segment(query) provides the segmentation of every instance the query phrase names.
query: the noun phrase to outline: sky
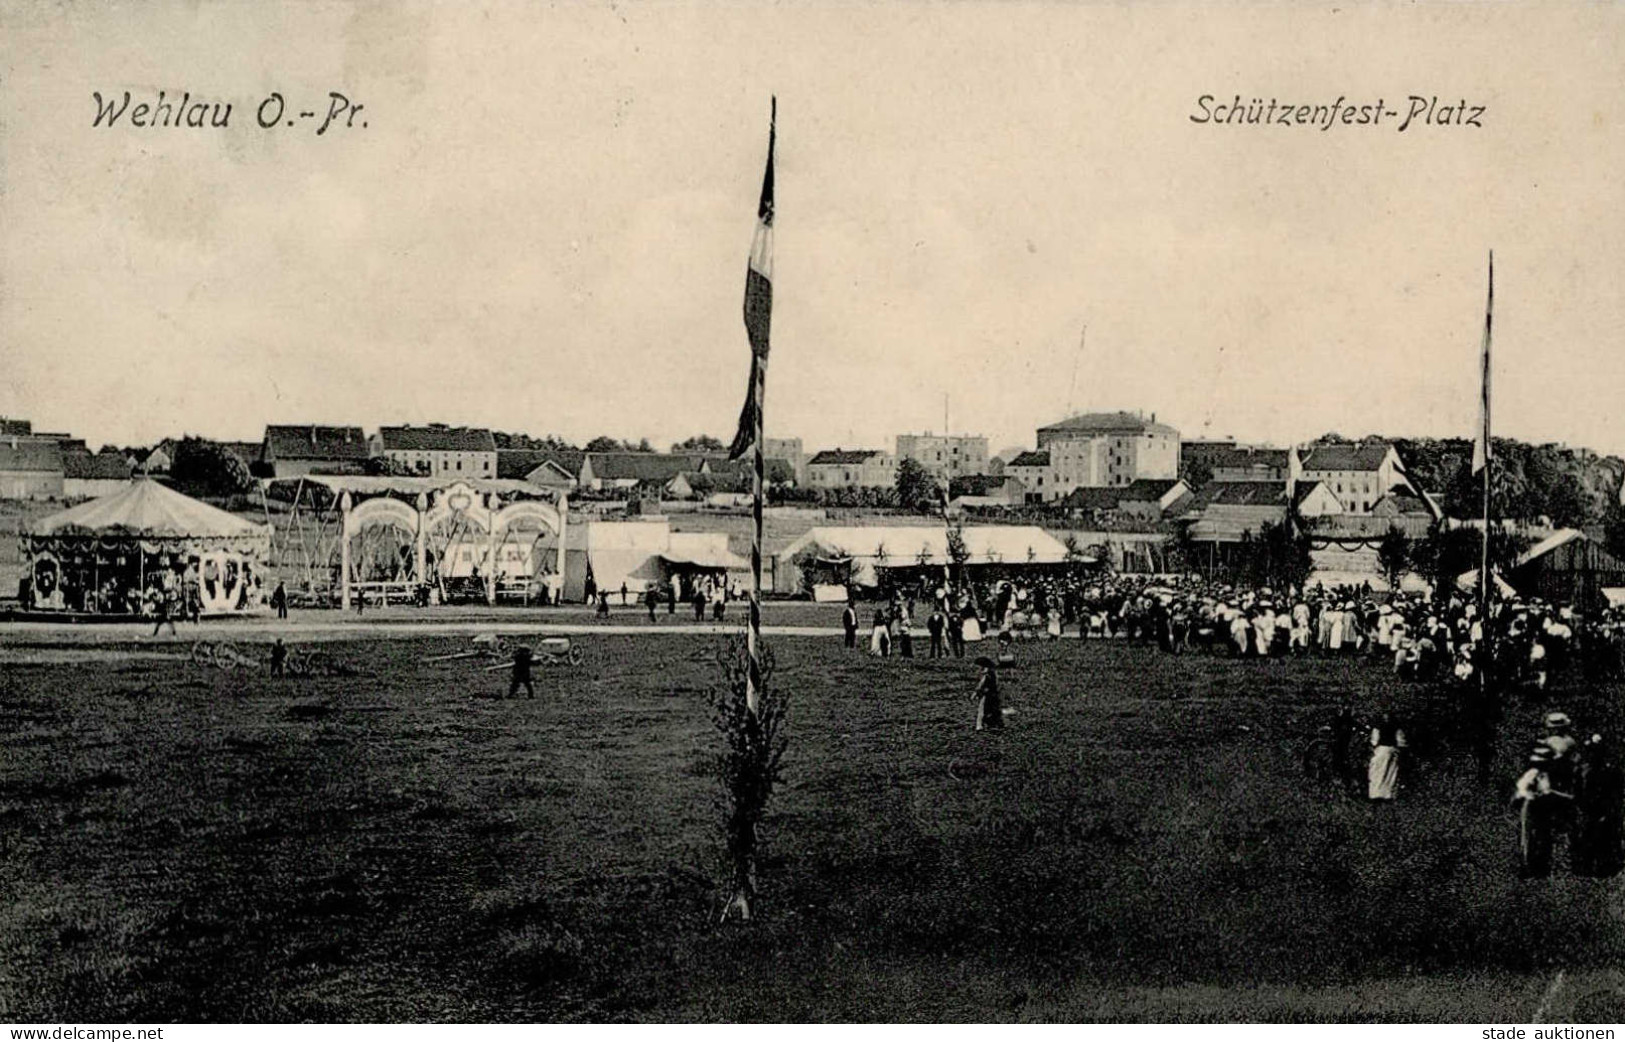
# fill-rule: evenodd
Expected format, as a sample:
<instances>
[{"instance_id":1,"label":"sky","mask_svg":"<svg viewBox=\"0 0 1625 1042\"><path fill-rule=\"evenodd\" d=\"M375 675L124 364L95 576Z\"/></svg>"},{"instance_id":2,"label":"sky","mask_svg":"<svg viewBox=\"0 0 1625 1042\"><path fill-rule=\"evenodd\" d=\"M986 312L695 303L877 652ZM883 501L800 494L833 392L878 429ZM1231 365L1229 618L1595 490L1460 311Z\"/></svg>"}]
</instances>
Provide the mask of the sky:
<instances>
[{"instance_id":1,"label":"sky","mask_svg":"<svg viewBox=\"0 0 1625 1042\"><path fill-rule=\"evenodd\" d=\"M1144 3L416 3L66 2L0 7L0 412L101 443L143 443L183 433L256 441L267 423L451 423L570 438L732 436L749 366L740 306L766 147L769 97L778 96L777 209L767 431L818 447L890 447L896 433L951 428L988 435L992 449L1032 444L1035 428L1082 409L1140 409L1192 436L1288 443L1323 433L1470 436L1476 421L1488 251L1495 250L1495 432L1625 455L1624 133L1625 5L1482 3L1317 6ZM1202 94L1227 104L1235 95L1298 104L1386 104L1401 114L1373 126L1242 126L1193 123ZM95 126L95 95L153 102L158 90L234 105L227 128ZM1484 107L1479 126L1398 125L1413 95ZM273 90L318 117L262 129L255 110ZM315 133L333 90L364 107L351 123Z\"/></svg>"}]
</instances>

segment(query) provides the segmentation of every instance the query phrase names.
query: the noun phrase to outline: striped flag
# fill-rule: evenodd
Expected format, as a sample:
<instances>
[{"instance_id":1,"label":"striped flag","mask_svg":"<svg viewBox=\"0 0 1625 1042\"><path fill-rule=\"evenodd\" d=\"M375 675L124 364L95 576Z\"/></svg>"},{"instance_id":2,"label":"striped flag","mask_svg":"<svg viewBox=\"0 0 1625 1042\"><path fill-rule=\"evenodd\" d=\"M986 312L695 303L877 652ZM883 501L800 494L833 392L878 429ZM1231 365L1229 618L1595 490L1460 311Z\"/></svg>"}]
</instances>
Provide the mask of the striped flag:
<instances>
[{"instance_id":1,"label":"striped flag","mask_svg":"<svg viewBox=\"0 0 1625 1042\"><path fill-rule=\"evenodd\" d=\"M1480 404L1480 423L1475 438L1472 472L1476 474L1485 469L1492 457L1491 432L1491 334L1493 307L1493 250L1489 258L1489 280L1482 348L1482 382Z\"/></svg>"},{"instance_id":2,"label":"striped flag","mask_svg":"<svg viewBox=\"0 0 1625 1042\"><path fill-rule=\"evenodd\" d=\"M739 460L752 450L758 440L765 395L765 378L769 352L772 296L772 258L774 207L774 153L776 133L776 97L772 103L768 156L759 205L757 226L749 258L743 310L744 321L752 353L750 380L736 433L729 451L729 460Z\"/></svg>"}]
</instances>

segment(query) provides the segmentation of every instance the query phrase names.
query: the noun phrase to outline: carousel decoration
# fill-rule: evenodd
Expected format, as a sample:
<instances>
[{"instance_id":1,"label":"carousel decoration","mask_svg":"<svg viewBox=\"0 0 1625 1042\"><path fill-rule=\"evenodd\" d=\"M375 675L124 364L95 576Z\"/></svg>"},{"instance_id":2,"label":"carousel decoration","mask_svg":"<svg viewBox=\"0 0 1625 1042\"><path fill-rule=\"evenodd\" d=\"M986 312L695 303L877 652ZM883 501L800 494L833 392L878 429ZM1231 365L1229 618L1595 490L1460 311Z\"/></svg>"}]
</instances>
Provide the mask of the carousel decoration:
<instances>
[{"instance_id":1,"label":"carousel decoration","mask_svg":"<svg viewBox=\"0 0 1625 1042\"><path fill-rule=\"evenodd\" d=\"M286 504L282 520L276 525L273 555L297 591L348 608L356 602L434 604L461 601L492 603L503 597L555 600L562 585L562 563L568 523L567 497L517 480L382 476L313 476L267 481L261 487L268 522L273 499Z\"/></svg>"},{"instance_id":2,"label":"carousel decoration","mask_svg":"<svg viewBox=\"0 0 1625 1042\"><path fill-rule=\"evenodd\" d=\"M172 594L186 609L211 616L259 611L265 600L264 575L271 543L271 529L194 499L150 480L138 480L118 492L33 521L20 534L21 550L27 566L22 588L24 611L138 615L153 612L155 603Z\"/></svg>"}]
</instances>

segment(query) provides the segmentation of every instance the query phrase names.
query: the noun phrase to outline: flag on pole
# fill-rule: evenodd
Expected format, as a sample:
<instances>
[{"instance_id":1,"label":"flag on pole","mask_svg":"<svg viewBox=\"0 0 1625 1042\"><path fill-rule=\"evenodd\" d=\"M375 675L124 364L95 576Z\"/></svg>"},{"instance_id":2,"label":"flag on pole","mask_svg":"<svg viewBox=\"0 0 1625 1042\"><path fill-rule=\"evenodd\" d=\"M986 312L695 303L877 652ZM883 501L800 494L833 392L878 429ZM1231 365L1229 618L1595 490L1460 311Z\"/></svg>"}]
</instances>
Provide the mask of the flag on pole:
<instances>
[{"instance_id":1,"label":"flag on pole","mask_svg":"<svg viewBox=\"0 0 1625 1042\"><path fill-rule=\"evenodd\" d=\"M743 309L744 320L752 354L749 383L737 430L729 451L729 460L740 459L750 452L756 441L765 392L765 375L769 351L772 296L772 270L774 203L774 153L776 133L776 97L772 104L768 153L758 212L758 222L749 258Z\"/></svg>"},{"instance_id":2,"label":"flag on pole","mask_svg":"<svg viewBox=\"0 0 1625 1042\"><path fill-rule=\"evenodd\" d=\"M1492 457L1491 432L1491 332L1493 305L1493 251L1489 259L1489 273L1485 323L1482 346L1482 382L1480 402L1480 421L1475 440L1472 473L1477 474L1485 468Z\"/></svg>"}]
</instances>

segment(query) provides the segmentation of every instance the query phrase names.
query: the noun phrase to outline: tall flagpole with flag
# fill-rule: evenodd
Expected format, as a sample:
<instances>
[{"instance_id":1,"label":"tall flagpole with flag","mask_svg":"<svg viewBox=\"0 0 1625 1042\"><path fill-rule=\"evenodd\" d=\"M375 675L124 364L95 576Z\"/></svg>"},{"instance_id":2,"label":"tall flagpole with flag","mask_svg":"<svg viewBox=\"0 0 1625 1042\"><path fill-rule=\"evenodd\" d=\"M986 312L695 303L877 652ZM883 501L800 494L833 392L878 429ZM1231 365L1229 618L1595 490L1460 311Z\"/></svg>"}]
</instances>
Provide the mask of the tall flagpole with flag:
<instances>
[{"instance_id":1,"label":"tall flagpole with flag","mask_svg":"<svg viewBox=\"0 0 1625 1042\"><path fill-rule=\"evenodd\" d=\"M772 266L774 210L774 154L776 139L776 96L771 103L769 146L758 211L758 221L748 263L743 315L751 352L750 383L728 459L737 460L753 449L753 536L751 548L752 581L747 640L747 707L752 715L758 713L762 680L760 653L760 615L762 576L763 512L765 458L764 429L765 382L769 351L772 302Z\"/></svg>"},{"instance_id":2,"label":"tall flagpole with flag","mask_svg":"<svg viewBox=\"0 0 1625 1042\"><path fill-rule=\"evenodd\" d=\"M1490 590L1490 499L1491 487L1490 470L1492 457L1491 428L1491 351L1493 308L1493 249L1489 255L1487 303L1482 345L1481 376L1480 421L1474 444L1473 474L1483 474L1483 524L1480 577L1480 607L1485 616L1486 633Z\"/></svg>"}]
</instances>

